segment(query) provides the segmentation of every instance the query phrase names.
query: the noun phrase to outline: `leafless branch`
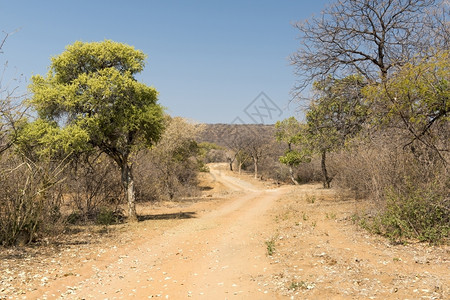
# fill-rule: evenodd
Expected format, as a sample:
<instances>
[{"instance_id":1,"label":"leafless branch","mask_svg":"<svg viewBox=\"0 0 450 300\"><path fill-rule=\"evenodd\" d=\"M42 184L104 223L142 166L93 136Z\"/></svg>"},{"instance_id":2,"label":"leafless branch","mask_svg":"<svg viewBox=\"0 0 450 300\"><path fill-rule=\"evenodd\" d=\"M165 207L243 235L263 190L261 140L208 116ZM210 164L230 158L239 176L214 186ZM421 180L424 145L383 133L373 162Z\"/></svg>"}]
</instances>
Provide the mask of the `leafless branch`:
<instances>
[{"instance_id":1,"label":"leafless branch","mask_svg":"<svg viewBox=\"0 0 450 300\"><path fill-rule=\"evenodd\" d=\"M448 20L449 4L439 0L381 0L377 1L365 0L341 0L324 9L320 17L314 17L308 20L294 24L299 31L300 48L297 52L291 55L290 60L295 69L298 80L293 92L293 96L299 96L301 92L313 82L321 80L330 75L336 78L341 78L355 72L361 74L370 82L376 82L383 81L392 72L414 56L425 53L431 48L441 49L449 46L449 24Z\"/></svg>"}]
</instances>

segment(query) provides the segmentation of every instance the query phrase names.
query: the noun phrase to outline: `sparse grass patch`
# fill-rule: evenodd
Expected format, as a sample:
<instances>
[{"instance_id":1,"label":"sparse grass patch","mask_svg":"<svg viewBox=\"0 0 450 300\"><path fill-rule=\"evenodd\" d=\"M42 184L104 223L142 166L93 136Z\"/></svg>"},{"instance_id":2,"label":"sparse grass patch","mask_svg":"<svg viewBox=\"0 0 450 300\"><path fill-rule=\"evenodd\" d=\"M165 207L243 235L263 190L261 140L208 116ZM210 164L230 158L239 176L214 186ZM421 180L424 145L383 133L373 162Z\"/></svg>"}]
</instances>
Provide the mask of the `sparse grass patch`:
<instances>
[{"instance_id":1,"label":"sparse grass patch","mask_svg":"<svg viewBox=\"0 0 450 300\"><path fill-rule=\"evenodd\" d=\"M275 250L275 242L277 237L275 236L269 240L265 241L267 252L268 255L271 256L274 254Z\"/></svg>"},{"instance_id":2,"label":"sparse grass patch","mask_svg":"<svg viewBox=\"0 0 450 300\"><path fill-rule=\"evenodd\" d=\"M353 213L350 218L350 219L352 223L352 224L356 224L360 218L360 217L357 213Z\"/></svg>"},{"instance_id":3,"label":"sparse grass patch","mask_svg":"<svg viewBox=\"0 0 450 300\"><path fill-rule=\"evenodd\" d=\"M305 197L307 203L314 204L316 201L317 200L315 195L310 195L306 194Z\"/></svg>"},{"instance_id":4,"label":"sparse grass patch","mask_svg":"<svg viewBox=\"0 0 450 300\"><path fill-rule=\"evenodd\" d=\"M304 290L310 289L314 288L314 284L306 282L307 281L292 281L290 285L288 287L289 290L296 291L301 289Z\"/></svg>"},{"instance_id":5,"label":"sparse grass patch","mask_svg":"<svg viewBox=\"0 0 450 300\"><path fill-rule=\"evenodd\" d=\"M309 218L305 212L303 212L302 217L304 221L307 221Z\"/></svg>"},{"instance_id":6,"label":"sparse grass patch","mask_svg":"<svg viewBox=\"0 0 450 300\"><path fill-rule=\"evenodd\" d=\"M332 212L334 213L326 213L326 219L328 219L335 220L337 217L336 213Z\"/></svg>"},{"instance_id":7,"label":"sparse grass patch","mask_svg":"<svg viewBox=\"0 0 450 300\"><path fill-rule=\"evenodd\" d=\"M294 209L290 207L287 208L281 213L275 216L275 220L276 222L285 221L289 219L292 210L293 212L294 210Z\"/></svg>"}]
</instances>

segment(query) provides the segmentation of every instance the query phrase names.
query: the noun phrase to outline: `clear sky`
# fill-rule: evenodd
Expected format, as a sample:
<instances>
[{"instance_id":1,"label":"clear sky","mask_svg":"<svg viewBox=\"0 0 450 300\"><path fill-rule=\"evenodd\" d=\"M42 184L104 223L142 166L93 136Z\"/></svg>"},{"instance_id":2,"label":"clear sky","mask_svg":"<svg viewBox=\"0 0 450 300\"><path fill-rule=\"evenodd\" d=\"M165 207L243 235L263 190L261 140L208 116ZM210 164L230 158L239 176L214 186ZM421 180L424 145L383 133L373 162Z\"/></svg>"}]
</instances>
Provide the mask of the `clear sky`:
<instances>
[{"instance_id":1,"label":"clear sky","mask_svg":"<svg viewBox=\"0 0 450 300\"><path fill-rule=\"evenodd\" d=\"M18 31L9 37L0 56L0 62L8 61L8 75L19 73L28 79L34 74L46 74L51 57L60 54L67 45L79 40L87 42L109 39L131 45L145 52L148 56L146 67L139 77L140 81L153 86L160 92L160 103L167 108L169 114L207 123L271 123L295 114L295 104L289 104L291 90L296 80L287 57L298 48L297 32L292 23L318 14L329 1L325 0L221 1L209 0L197 1L149 0L111 1L89 0L74 1L52 0L29 1L19 0L0 0L0 30L6 32Z\"/></svg>"}]
</instances>

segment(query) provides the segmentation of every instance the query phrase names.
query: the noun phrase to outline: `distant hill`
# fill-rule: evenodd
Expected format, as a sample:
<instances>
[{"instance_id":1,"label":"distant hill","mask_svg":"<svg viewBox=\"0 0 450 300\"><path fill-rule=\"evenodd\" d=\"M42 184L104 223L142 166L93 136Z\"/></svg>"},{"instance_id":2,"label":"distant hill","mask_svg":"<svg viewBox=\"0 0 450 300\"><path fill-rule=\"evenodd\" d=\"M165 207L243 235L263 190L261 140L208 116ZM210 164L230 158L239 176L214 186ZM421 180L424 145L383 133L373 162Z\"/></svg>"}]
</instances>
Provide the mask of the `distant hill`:
<instances>
[{"instance_id":1,"label":"distant hill","mask_svg":"<svg viewBox=\"0 0 450 300\"><path fill-rule=\"evenodd\" d=\"M197 139L198 142L208 142L216 144L223 147L228 147L237 137L246 138L260 137L269 140L274 139L275 131L275 125L255 124L202 124L204 127L204 129Z\"/></svg>"}]
</instances>

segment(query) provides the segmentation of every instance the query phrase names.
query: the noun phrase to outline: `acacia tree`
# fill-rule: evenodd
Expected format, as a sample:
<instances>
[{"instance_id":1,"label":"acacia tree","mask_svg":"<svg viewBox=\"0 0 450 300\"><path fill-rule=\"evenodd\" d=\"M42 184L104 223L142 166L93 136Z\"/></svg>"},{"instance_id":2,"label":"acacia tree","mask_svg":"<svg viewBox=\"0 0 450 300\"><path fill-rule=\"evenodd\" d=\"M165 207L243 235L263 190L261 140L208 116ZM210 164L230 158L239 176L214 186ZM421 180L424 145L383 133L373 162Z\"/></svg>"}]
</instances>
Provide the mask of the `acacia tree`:
<instances>
[{"instance_id":1,"label":"acacia tree","mask_svg":"<svg viewBox=\"0 0 450 300\"><path fill-rule=\"evenodd\" d=\"M365 97L378 106L377 119L381 120L378 125L394 127L404 133L404 147L409 147L415 155L420 155L415 146L420 145L431 150L446 164L446 157L450 151L448 143L450 136L449 124L450 114L450 51L440 51L435 55L426 59L413 60L383 84L379 85L368 86L364 91Z\"/></svg>"},{"instance_id":2,"label":"acacia tree","mask_svg":"<svg viewBox=\"0 0 450 300\"><path fill-rule=\"evenodd\" d=\"M107 40L93 43L76 42L72 45L67 46L65 51L58 56L52 58L49 73L44 77L40 75L33 76L30 89L33 94L30 103L38 113L38 119L29 126L39 129L43 134L41 141L45 142L47 132L53 132L61 148L67 151L79 151L91 148L97 148L112 158L121 169L122 181L126 196L130 221L137 221L134 182L130 157L137 148L152 145L159 139L163 128L163 109L157 102L158 93L155 89L137 81L134 76L143 70L146 56L143 52L127 45Z\"/></svg>"},{"instance_id":3,"label":"acacia tree","mask_svg":"<svg viewBox=\"0 0 450 300\"><path fill-rule=\"evenodd\" d=\"M368 0L344 0L338 1L324 9L321 15L295 24L300 33L299 39L301 45L298 51L291 56L291 62L295 67L296 74L300 77L296 89L299 93L307 86L315 81L320 81L331 75L336 78L341 78L349 74L359 73L370 82L375 82L386 79L390 73L418 54L423 54L431 47L438 49L445 49L449 47L450 25L447 19L449 14L449 6L444 1L436 0L380 0L376 1Z\"/></svg>"},{"instance_id":4,"label":"acacia tree","mask_svg":"<svg viewBox=\"0 0 450 300\"><path fill-rule=\"evenodd\" d=\"M295 145L301 144L303 135L304 127L293 117L289 118L281 121L277 121L275 125L276 131L275 135L278 142L283 142L287 144L288 148L285 152L284 155L279 158L280 162L288 166L291 180L297 186L299 183L294 176L293 168L299 165L304 162L310 162L310 151L302 144L300 149L294 148Z\"/></svg>"},{"instance_id":5,"label":"acacia tree","mask_svg":"<svg viewBox=\"0 0 450 300\"><path fill-rule=\"evenodd\" d=\"M362 129L368 114L368 107L362 94L362 89L366 84L364 79L359 76L349 76L343 79L337 79L330 77L323 81L314 83L314 88L317 93L317 97L312 101L306 114L306 127L302 134L305 142L311 150L321 155L321 164L324 186L329 188L333 177L329 176L326 164L326 157L327 153L343 146L348 139L354 136Z\"/></svg>"}]
</instances>

